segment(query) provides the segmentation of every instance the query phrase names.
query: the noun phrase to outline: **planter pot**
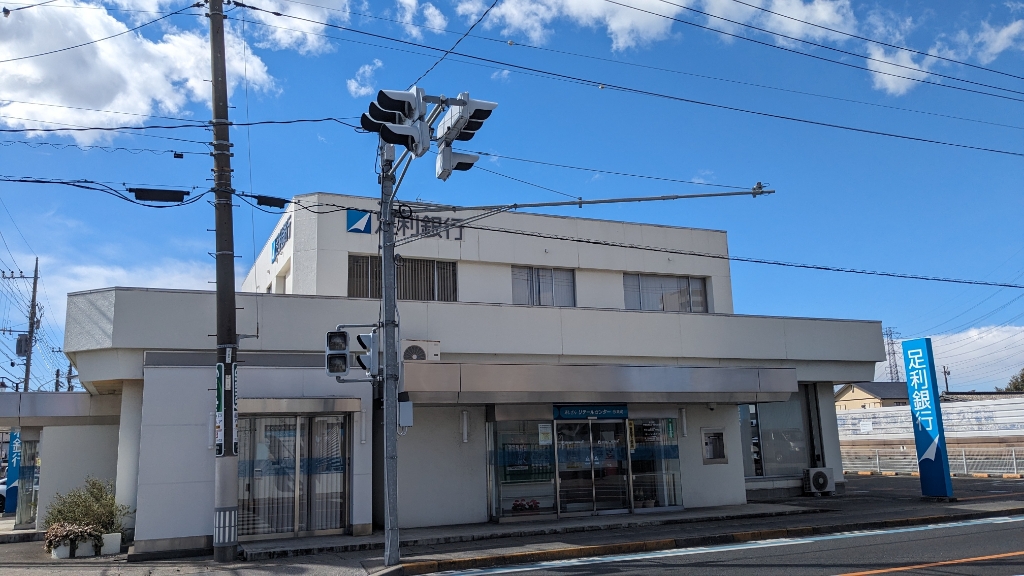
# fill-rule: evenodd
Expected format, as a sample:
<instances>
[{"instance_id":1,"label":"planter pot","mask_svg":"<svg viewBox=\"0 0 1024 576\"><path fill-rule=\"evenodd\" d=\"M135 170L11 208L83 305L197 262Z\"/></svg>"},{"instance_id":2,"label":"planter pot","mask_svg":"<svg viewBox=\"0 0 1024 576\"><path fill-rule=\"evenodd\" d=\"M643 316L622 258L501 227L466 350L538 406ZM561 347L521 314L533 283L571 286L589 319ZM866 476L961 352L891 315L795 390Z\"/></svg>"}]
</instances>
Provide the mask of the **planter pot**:
<instances>
[{"instance_id":1,"label":"planter pot","mask_svg":"<svg viewBox=\"0 0 1024 576\"><path fill-rule=\"evenodd\" d=\"M121 533L110 533L103 535L103 543L101 553L103 555L119 554L121 549Z\"/></svg>"},{"instance_id":2,"label":"planter pot","mask_svg":"<svg viewBox=\"0 0 1024 576\"><path fill-rule=\"evenodd\" d=\"M51 557L55 559L81 558L94 556L95 552L93 544L91 540L80 542L77 545L74 556L71 555L71 549L70 544L66 542L55 548L51 552ZM120 548L120 542L118 539L118 553Z\"/></svg>"},{"instance_id":3,"label":"planter pot","mask_svg":"<svg viewBox=\"0 0 1024 576\"><path fill-rule=\"evenodd\" d=\"M648 500L644 501L643 506L646 508L653 508L655 505L656 501L654 500Z\"/></svg>"},{"instance_id":4,"label":"planter pot","mask_svg":"<svg viewBox=\"0 0 1024 576\"><path fill-rule=\"evenodd\" d=\"M66 559L70 557L70 545L65 542L51 551L51 557L54 559Z\"/></svg>"}]
</instances>

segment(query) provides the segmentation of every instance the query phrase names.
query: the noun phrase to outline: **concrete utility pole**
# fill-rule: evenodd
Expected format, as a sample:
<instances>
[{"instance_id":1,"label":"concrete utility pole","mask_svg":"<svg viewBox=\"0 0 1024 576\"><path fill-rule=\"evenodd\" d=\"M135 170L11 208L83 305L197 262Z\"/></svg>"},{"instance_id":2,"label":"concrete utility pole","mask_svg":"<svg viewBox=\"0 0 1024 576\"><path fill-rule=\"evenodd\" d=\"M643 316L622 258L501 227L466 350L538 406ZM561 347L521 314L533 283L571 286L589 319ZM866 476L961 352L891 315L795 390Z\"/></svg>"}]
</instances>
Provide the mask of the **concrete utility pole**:
<instances>
[{"instance_id":1,"label":"concrete utility pole","mask_svg":"<svg viewBox=\"0 0 1024 576\"><path fill-rule=\"evenodd\" d=\"M943 366L942 371L944 376L945 386L945 390L948 395L949 391L948 376L952 374L951 373L948 368L947 366Z\"/></svg>"},{"instance_id":2,"label":"concrete utility pole","mask_svg":"<svg viewBox=\"0 0 1024 576\"><path fill-rule=\"evenodd\" d=\"M54 392L59 392L60 390L60 386L61 372L59 368L55 371Z\"/></svg>"},{"instance_id":3,"label":"concrete utility pole","mask_svg":"<svg viewBox=\"0 0 1024 576\"><path fill-rule=\"evenodd\" d=\"M380 223L382 250L383 351L384 357L383 402L383 420L385 471L385 566L393 566L399 563L399 532L397 524L398 509L397 486L397 446L399 369L397 333L397 284L396 279L394 215L392 209L395 179L392 169L395 157L394 145L380 142L381 168L380 180L381 184Z\"/></svg>"},{"instance_id":4,"label":"concrete utility pole","mask_svg":"<svg viewBox=\"0 0 1024 576\"><path fill-rule=\"evenodd\" d=\"M72 363L69 359L69 365L65 376L67 386L65 390L69 392L73 390L73 385L72 383L73 375L72 371L73 367Z\"/></svg>"},{"instance_id":5,"label":"concrete utility pole","mask_svg":"<svg viewBox=\"0 0 1024 576\"><path fill-rule=\"evenodd\" d=\"M33 283L28 318L27 342L25 371L23 391L27 392L29 388L31 370L32 354L34 346L36 324L37 318L36 314L37 306L37 293L39 272L38 263L38 257L36 257L33 278ZM16 383L14 391L18 391L18 387Z\"/></svg>"},{"instance_id":6,"label":"concrete utility pole","mask_svg":"<svg viewBox=\"0 0 1024 576\"><path fill-rule=\"evenodd\" d=\"M235 395L233 379L237 348L235 299L232 200L233 191L231 177L227 85L225 56L223 0L209 0L209 13L211 54L213 151L214 162L213 175L215 200L216 264L217 383L217 432L216 445L214 511L215 518L213 540L215 562L228 562L236 560L237 552L238 470L235 431Z\"/></svg>"}]
</instances>

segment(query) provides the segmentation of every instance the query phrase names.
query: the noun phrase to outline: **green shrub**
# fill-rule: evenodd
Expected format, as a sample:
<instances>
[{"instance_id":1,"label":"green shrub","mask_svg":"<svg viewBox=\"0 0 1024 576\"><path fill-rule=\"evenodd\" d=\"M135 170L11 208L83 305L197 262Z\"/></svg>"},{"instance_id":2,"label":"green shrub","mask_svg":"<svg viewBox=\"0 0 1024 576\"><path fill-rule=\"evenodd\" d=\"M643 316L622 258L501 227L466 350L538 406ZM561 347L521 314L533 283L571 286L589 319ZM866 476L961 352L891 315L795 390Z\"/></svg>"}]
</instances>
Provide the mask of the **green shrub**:
<instances>
[{"instance_id":1,"label":"green shrub","mask_svg":"<svg viewBox=\"0 0 1024 576\"><path fill-rule=\"evenodd\" d=\"M96 527L101 534L123 532L123 520L130 512L130 508L125 505L117 504L115 500L113 481L104 482L89 476L84 487L77 488L64 495L57 493L47 507L43 524L46 529L58 524Z\"/></svg>"}]
</instances>

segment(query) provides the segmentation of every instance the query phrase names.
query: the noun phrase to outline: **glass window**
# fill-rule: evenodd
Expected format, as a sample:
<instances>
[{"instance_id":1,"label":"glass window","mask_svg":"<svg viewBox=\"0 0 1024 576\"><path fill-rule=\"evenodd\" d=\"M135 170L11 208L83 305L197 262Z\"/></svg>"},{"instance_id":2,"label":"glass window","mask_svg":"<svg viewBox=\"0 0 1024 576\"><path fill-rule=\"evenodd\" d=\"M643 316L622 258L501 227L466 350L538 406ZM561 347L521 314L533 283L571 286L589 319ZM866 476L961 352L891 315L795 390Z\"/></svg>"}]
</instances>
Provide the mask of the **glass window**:
<instances>
[{"instance_id":1,"label":"glass window","mask_svg":"<svg viewBox=\"0 0 1024 576\"><path fill-rule=\"evenodd\" d=\"M570 269L537 268L520 266L512 266L512 280L513 304L544 306L572 307L576 306L575 297L575 290L574 271Z\"/></svg>"},{"instance_id":2,"label":"glass window","mask_svg":"<svg viewBox=\"0 0 1024 576\"><path fill-rule=\"evenodd\" d=\"M792 394L789 400L782 402L769 402L740 406L741 440L747 448L743 453L745 476L799 476L811 463L812 444L809 435L804 394Z\"/></svg>"},{"instance_id":3,"label":"glass window","mask_svg":"<svg viewBox=\"0 0 1024 576\"><path fill-rule=\"evenodd\" d=\"M640 282L640 278L638 274L628 274L623 274L623 281L625 300L625 309L630 310L641 310Z\"/></svg>"},{"instance_id":4,"label":"glass window","mask_svg":"<svg viewBox=\"0 0 1024 576\"><path fill-rule=\"evenodd\" d=\"M399 300L444 301L452 302L457 301L457 267L455 262L445 262L422 259L404 258L402 264L397 267L397 296ZM348 296L358 298L381 298L381 258L376 256L349 255Z\"/></svg>"},{"instance_id":5,"label":"glass window","mask_svg":"<svg viewBox=\"0 0 1024 576\"><path fill-rule=\"evenodd\" d=\"M706 279L697 277L630 274L623 274L624 302L626 310L640 310L686 312L708 312L706 293Z\"/></svg>"},{"instance_id":6,"label":"glass window","mask_svg":"<svg viewBox=\"0 0 1024 576\"><path fill-rule=\"evenodd\" d=\"M494 449L495 481L497 492L495 513L500 516L512 516L551 513L555 512L554 456L552 426L552 421L509 421L495 423L495 440Z\"/></svg>"},{"instance_id":7,"label":"glass window","mask_svg":"<svg viewBox=\"0 0 1024 576\"><path fill-rule=\"evenodd\" d=\"M644 508L682 505L678 441L676 435L676 419L637 419L629 421L631 443L630 450L632 468L634 508Z\"/></svg>"}]
</instances>

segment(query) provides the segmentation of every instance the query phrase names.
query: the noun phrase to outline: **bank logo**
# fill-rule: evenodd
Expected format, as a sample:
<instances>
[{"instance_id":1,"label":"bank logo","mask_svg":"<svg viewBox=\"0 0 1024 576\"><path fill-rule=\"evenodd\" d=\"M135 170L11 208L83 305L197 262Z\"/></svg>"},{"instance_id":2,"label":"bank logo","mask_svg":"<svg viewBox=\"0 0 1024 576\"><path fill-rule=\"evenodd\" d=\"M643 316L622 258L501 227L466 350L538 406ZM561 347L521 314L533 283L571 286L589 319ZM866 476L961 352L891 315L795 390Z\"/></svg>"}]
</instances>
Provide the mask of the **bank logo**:
<instances>
[{"instance_id":1,"label":"bank logo","mask_svg":"<svg viewBox=\"0 0 1024 576\"><path fill-rule=\"evenodd\" d=\"M371 234L371 213L358 210L349 209L347 212L347 231L350 232L364 234Z\"/></svg>"}]
</instances>

